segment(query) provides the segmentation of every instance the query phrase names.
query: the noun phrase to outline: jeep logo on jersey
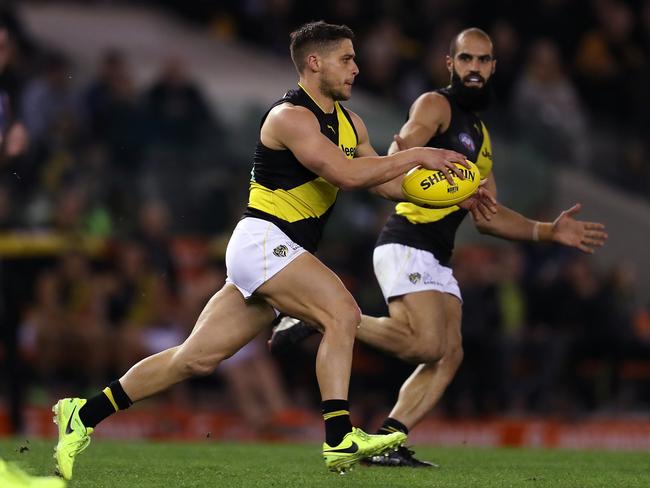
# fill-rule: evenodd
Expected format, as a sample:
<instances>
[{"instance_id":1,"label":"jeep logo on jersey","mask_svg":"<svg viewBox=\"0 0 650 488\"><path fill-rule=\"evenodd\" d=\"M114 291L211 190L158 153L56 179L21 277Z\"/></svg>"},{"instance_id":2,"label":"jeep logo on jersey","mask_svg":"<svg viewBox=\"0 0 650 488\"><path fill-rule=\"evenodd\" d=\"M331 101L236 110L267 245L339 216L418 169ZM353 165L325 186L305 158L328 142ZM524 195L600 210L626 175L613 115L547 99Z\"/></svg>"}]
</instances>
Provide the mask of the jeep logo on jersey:
<instances>
[{"instance_id":1,"label":"jeep logo on jersey","mask_svg":"<svg viewBox=\"0 0 650 488\"><path fill-rule=\"evenodd\" d=\"M408 276L409 281L413 284L415 284L419 282L421 278L421 274L416 272L414 273L410 273Z\"/></svg>"},{"instance_id":2,"label":"jeep logo on jersey","mask_svg":"<svg viewBox=\"0 0 650 488\"><path fill-rule=\"evenodd\" d=\"M351 158L355 157L356 151L356 147L354 148L350 148L346 147L342 144L339 146L346 156L347 157Z\"/></svg>"},{"instance_id":3,"label":"jeep logo on jersey","mask_svg":"<svg viewBox=\"0 0 650 488\"><path fill-rule=\"evenodd\" d=\"M286 257L288 253L288 249L286 245L280 245L273 249L273 254L278 257Z\"/></svg>"}]
</instances>

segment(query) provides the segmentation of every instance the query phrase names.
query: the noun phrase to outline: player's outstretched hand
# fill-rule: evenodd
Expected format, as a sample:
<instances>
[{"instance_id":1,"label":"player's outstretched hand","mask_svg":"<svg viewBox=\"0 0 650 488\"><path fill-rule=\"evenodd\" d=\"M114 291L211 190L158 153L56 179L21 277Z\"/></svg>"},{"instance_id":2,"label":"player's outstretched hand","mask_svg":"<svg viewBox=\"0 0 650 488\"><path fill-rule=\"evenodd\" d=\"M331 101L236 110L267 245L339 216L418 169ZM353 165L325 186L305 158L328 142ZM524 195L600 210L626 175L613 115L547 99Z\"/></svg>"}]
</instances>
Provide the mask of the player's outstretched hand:
<instances>
[{"instance_id":1,"label":"player's outstretched hand","mask_svg":"<svg viewBox=\"0 0 650 488\"><path fill-rule=\"evenodd\" d=\"M608 236L605 230L605 226L601 223L581 221L573 218L581 209L581 204L579 203L562 212L555 220L552 225L552 231L553 241L560 243L564 245L577 248L586 253L592 254L596 248L601 247L605 242Z\"/></svg>"},{"instance_id":2,"label":"player's outstretched hand","mask_svg":"<svg viewBox=\"0 0 650 488\"><path fill-rule=\"evenodd\" d=\"M488 221L490 221L493 215L497 213L498 209L497 201L496 200L489 190L487 190L484 186L487 181L484 179L477 190L474 194L458 204L458 206L469 211L476 222L482 218Z\"/></svg>"},{"instance_id":3,"label":"player's outstretched hand","mask_svg":"<svg viewBox=\"0 0 650 488\"><path fill-rule=\"evenodd\" d=\"M448 180L449 184L453 184L452 174L460 178L461 180L465 178L461 170L453 163L458 163L467 168L471 168L465 156L455 151L450 150L425 147L423 153L422 167L433 170L440 170Z\"/></svg>"}]
</instances>

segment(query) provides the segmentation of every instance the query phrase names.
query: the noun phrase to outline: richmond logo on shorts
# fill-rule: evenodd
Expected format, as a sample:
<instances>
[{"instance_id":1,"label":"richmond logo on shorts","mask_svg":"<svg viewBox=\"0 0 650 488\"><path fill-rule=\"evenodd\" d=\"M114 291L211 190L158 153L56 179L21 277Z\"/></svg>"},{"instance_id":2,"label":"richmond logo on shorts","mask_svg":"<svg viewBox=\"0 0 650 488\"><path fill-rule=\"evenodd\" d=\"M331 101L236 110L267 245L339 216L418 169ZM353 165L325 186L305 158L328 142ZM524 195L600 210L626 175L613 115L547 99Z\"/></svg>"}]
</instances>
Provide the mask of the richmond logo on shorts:
<instances>
[{"instance_id":1,"label":"richmond logo on shorts","mask_svg":"<svg viewBox=\"0 0 650 488\"><path fill-rule=\"evenodd\" d=\"M416 272L414 273L410 273L408 276L409 281L413 284L415 284L419 282L421 278L421 274Z\"/></svg>"},{"instance_id":2,"label":"richmond logo on shorts","mask_svg":"<svg viewBox=\"0 0 650 488\"><path fill-rule=\"evenodd\" d=\"M288 247L284 245L280 245L273 249L273 254L278 257L286 257L288 253Z\"/></svg>"}]
</instances>

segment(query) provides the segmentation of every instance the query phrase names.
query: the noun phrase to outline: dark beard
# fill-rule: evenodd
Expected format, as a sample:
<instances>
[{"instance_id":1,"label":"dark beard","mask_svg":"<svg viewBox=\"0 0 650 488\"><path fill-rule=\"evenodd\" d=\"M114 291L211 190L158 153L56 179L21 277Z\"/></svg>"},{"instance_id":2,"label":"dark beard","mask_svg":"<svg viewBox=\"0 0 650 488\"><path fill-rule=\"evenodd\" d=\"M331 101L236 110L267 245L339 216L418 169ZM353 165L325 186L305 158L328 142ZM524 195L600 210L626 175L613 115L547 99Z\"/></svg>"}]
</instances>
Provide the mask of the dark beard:
<instances>
[{"instance_id":1,"label":"dark beard","mask_svg":"<svg viewBox=\"0 0 650 488\"><path fill-rule=\"evenodd\" d=\"M469 87L464 84L455 70L452 74L450 87L449 91L459 105L464 108L471 111L482 111L488 108L492 100L492 91L491 78L484 82L483 87Z\"/></svg>"}]
</instances>

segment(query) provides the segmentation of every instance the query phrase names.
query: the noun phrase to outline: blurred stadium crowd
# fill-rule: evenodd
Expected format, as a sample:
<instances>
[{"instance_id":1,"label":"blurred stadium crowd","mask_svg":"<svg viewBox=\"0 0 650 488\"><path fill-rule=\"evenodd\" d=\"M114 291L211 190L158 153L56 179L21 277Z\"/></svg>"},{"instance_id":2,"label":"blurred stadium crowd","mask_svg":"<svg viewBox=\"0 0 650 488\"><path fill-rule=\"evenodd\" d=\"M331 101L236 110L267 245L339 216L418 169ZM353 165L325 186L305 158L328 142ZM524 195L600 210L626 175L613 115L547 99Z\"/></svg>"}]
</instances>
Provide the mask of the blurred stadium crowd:
<instances>
[{"instance_id":1,"label":"blurred stadium crowd","mask_svg":"<svg viewBox=\"0 0 650 488\"><path fill-rule=\"evenodd\" d=\"M0 120L5 150L0 161L0 244L4 345L0 353L6 364L0 389L43 405L70 387L96 389L144 356L178 343L188 333L204 302L224 281L222 255L225 240L245 205L249 164L228 151L229 124L206 99L179 57L168 60L150 86L135 86L127 53L116 50L97 54L97 72L91 81L77 84L73 60L36 43L10 7L0 17L7 29L0 31L0 87L6 94ZM550 164L571 164L646 198L650 195L649 130L646 120L649 104L650 1L556 0L486 2L449 0L390 1L334 0L320 5L289 0L228 0L220 2L137 2L170 8L221 39L255 44L273 56L287 57L288 33L303 21L319 18L350 25L358 34L359 87L405 108L423 91L446 84L449 78L443 62L452 35L469 24L484 27L494 38L498 67L494 82L495 106L486 117L498 150L500 140L527 138ZM507 412L555 414L644 411L650 404L650 306L636 301L634 271L623 266L598 270L590 259L552 246L512 245L495 247L475 245L459 248L453 264L464 295L464 364L441 405L447 415L487 415ZM289 357L273 360L266 356L262 340L231 360L221 377L194 382L181 401L195 401L201 391L232 389L249 419L259 418L252 405L264 400L278 412L291 401L314 407L317 398L311 364L315 344L308 342ZM334 211L342 216L322 245L321 256L342 278L367 314L386 312L371 267L372 246L389 208L367 195L354 195ZM370 413L390 405L409 367L358 344L350 398ZM66 236L65 243L44 250L16 251L15 236L27 230ZM246 398L246 392L258 387L262 400ZM205 183L187 192L188 179Z\"/></svg>"}]
</instances>

